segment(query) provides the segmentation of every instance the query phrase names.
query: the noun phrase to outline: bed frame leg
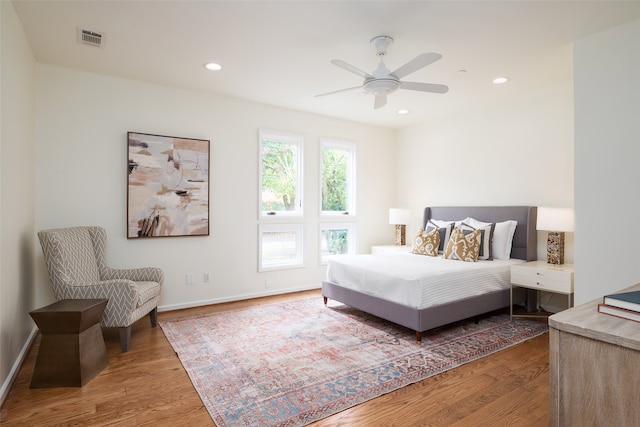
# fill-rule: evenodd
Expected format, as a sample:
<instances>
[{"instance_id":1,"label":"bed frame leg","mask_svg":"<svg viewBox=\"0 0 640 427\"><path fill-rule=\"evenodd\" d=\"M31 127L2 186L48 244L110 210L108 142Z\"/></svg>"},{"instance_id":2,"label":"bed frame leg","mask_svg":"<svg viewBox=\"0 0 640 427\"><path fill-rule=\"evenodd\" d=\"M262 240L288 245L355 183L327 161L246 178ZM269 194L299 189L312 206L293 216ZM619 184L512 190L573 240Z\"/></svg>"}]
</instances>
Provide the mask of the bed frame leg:
<instances>
[{"instance_id":1,"label":"bed frame leg","mask_svg":"<svg viewBox=\"0 0 640 427\"><path fill-rule=\"evenodd\" d=\"M422 339L422 332L417 331L415 332L416 336L416 341L419 343L421 343Z\"/></svg>"},{"instance_id":2,"label":"bed frame leg","mask_svg":"<svg viewBox=\"0 0 640 427\"><path fill-rule=\"evenodd\" d=\"M328 297L324 296L323 295L324 305L327 306L328 302Z\"/></svg>"}]
</instances>

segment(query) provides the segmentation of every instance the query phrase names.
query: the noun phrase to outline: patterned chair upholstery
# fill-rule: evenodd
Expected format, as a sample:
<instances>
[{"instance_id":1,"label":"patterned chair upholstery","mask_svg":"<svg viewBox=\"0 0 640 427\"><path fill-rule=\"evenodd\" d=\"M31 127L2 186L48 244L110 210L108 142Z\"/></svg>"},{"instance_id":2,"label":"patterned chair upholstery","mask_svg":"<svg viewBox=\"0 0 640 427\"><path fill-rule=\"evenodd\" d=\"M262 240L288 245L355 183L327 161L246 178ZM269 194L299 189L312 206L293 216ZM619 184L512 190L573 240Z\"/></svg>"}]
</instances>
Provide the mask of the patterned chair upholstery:
<instances>
[{"instance_id":1,"label":"patterned chair upholstery","mask_svg":"<svg viewBox=\"0 0 640 427\"><path fill-rule=\"evenodd\" d=\"M131 327L133 323L148 314L153 328L157 325L157 307L164 278L163 270L154 267L125 269L116 269L108 267L105 260L106 233L103 228L95 226L81 226L67 228L44 230L37 233L42 249L56 299L98 299L104 298L109 300L102 317L101 326L119 328L122 352L128 351L131 337Z\"/></svg>"}]
</instances>

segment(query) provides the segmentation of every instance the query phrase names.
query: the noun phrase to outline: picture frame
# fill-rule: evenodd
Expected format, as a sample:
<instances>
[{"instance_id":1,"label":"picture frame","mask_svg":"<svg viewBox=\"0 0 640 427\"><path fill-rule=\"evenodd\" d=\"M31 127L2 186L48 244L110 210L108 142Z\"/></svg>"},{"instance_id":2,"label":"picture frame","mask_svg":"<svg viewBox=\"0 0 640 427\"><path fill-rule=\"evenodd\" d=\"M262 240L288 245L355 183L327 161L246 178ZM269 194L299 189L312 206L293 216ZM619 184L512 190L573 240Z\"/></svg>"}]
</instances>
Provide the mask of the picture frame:
<instances>
[{"instance_id":1,"label":"picture frame","mask_svg":"<svg viewBox=\"0 0 640 427\"><path fill-rule=\"evenodd\" d=\"M209 186L210 144L209 140L159 135L135 132L127 132L128 167L127 182L127 239L187 236L209 236Z\"/></svg>"}]
</instances>

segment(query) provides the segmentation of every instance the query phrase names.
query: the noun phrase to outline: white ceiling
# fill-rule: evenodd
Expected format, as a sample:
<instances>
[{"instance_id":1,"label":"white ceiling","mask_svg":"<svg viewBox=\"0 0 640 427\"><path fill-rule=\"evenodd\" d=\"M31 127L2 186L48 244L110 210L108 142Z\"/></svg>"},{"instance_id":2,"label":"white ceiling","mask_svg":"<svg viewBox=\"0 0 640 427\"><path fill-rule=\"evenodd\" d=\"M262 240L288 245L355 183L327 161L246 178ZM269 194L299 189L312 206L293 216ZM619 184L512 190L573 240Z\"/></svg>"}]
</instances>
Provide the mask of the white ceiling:
<instances>
[{"instance_id":1,"label":"white ceiling","mask_svg":"<svg viewBox=\"0 0 640 427\"><path fill-rule=\"evenodd\" d=\"M363 1L192 1L99 1L13 0L37 62L201 91L211 91L258 102L393 128L398 128L460 109L478 108L507 96L518 96L547 87L555 81L572 79L571 42L640 17L640 1ZM390 35L394 40L384 61L391 71L423 52L440 52L444 58L402 80L445 84L449 86L449 93L437 94L400 90L390 95L386 107L373 110L373 97L358 90L319 98L314 95L362 84L362 78L330 63L331 59L341 59L371 74L379 61L369 40L377 35ZM87 46L77 41L77 27L107 34L103 48ZM215 60L225 67L220 73L204 70L203 63ZM492 86L491 78L506 74L512 79L503 86ZM400 108L409 108L410 114L402 116L395 113Z\"/></svg>"}]
</instances>

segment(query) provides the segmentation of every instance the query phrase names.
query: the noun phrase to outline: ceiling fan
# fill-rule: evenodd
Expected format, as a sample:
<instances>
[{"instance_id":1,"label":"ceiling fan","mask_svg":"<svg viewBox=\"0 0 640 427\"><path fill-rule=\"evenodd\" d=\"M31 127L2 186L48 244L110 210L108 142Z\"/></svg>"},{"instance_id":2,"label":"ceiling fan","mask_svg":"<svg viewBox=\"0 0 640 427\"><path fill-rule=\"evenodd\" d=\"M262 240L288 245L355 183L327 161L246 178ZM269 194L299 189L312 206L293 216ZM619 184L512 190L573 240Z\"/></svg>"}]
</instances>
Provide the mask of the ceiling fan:
<instances>
[{"instance_id":1,"label":"ceiling fan","mask_svg":"<svg viewBox=\"0 0 640 427\"><path fill-rule=\"evenodd\" d=\"M339 59L333 59L331 63L364 78L362 85L316 95L316 97L330 95L362 88L365 92L375 96L374 109L382 108L387 102L387 96L399 89L404 89L436 93L446 93L448 89L447 85L437 84L401 81L400 79L433 63L443 57L439 53L430 52L422 54L392 72L386 68L383 59L387 52L387 48L394 40L388 36L377 36L370 40L371 44L375 46L377 54L380 58L380 62L378 68L370 74Z\"/></svg>"}]
</instances>

